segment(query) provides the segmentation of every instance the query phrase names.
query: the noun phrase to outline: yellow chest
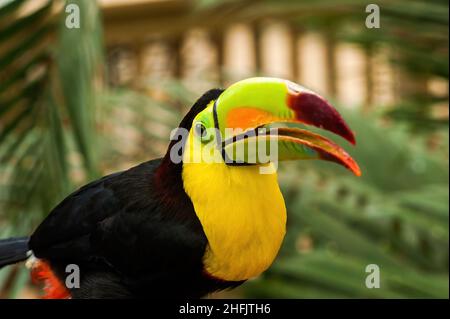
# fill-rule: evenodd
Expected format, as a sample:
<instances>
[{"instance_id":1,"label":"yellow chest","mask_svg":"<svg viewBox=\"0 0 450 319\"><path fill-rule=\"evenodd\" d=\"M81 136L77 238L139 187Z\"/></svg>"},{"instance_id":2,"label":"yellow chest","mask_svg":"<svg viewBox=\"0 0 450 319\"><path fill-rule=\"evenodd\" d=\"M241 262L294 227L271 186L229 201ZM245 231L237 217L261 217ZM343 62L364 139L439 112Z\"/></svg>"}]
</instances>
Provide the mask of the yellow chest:
<instances>
[{"instance_id":1,"label":"yellow chest","mask_svg":"<svg viewBox=\"0 0 450 319\"><path fill-rule=\"evenodd\" d=\"M217 278L225 280L235 281L248 279L259 275L269 267L277 255L285 234L286 220L286 210L284 200L278 186L276 173L270 174L260 174L259 167L255 166L230 166L220 163L184 163L183 168L183 178L185 191L190 197L197 215L202 225L208 240L208 246L203 261L207 272Z\"/></svg>"}]
</instances>

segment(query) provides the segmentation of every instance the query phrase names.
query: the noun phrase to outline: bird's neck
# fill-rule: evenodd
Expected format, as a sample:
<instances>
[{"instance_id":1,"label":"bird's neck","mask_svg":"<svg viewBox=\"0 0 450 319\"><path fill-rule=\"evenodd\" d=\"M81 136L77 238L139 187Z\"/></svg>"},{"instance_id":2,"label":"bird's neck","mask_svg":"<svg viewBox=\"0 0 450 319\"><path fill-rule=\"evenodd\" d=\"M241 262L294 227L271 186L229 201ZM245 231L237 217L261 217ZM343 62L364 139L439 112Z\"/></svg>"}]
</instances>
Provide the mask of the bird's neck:
<instances>
[{"instance_id":1,"label":"bird's neck","mask_svg":"<svg viewBox=\"0 0 450 319\"><path fill-rule=\"evenodd\" d=\"M223 280L234 281L245 280L259 275L270 266L277 254L285 234L286 216L286 210L284 201L278 185L276 173L270 174L260 174L259 166L228 166L222 163L184 163L182 171L183 187L190 198L208 240L208 245L203 260L206 272L215 277Z\"/></svg>"}]
</instances>

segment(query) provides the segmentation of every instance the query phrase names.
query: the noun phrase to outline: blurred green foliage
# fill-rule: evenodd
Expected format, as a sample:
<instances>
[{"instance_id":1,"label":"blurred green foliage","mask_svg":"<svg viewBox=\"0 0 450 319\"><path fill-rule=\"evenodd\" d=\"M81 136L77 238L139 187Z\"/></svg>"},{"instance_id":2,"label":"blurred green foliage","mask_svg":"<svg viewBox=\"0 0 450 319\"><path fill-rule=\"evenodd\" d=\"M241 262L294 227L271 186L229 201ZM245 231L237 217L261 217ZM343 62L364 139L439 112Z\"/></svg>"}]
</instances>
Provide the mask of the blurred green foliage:
<instances>
[{"instance_id":1,"label":"blurred green foliage","mask_svg":"<svg viewBox=\"0 0 450 319\"><path fill-rule=\"evenodd\" d=\"M361 166L364 175L357 179L334 164L309 162L283 164L280 169L280 181L289 212L288 233L279 257L271 269L262 276L245 284L239 291L246 297L328 298L448 297L448 121L430 118L430 108L435 101L448 100L448 95L441 97L406 91L401 104L392 106L388 122L384 113L364 114L341 110L358 138L357 148L347 148ZM190 106L196 96L176 80L163 83L163 90L168 98L163 102L129 89L100 89L95 80L102 72L102 32L97 8L94 1L67 1L79 4L84 28L70 30L62 27L63 19L50 19L53 0L36 13L18 19L7 19L29 0L0 1L0 46L9 43L8 50L0 52L0 238L29 233L56 204L77 186L118 167L123 158L136 163L160 155L167 143L168 132L176 126L182 115L179 105ZM382 11L382 30L373 32L364 28L366 2L356 0L336 1L232 1L199 1L198 11L220 10L221 6L237 6L242 17L251 21L266 17L282 18L305 28L318 28L338 39L357 42L373 51L381 44L398 53L392 62L408 71L412 78L425 78L438 75L448 79L448 3L441 1L378 1ZM6 285L8 297L15 296L28 280L27 270L21 266L0 270L0 292ZM139 150L130 155L121 148L113 131L117 128L135 130L142 143ZM367 289L364 284L367 264L378 264L381 270L381 289ZM411 132L410 127L426 127L434 130ZM121 115L126 110L132 121Z\"/></svg>"},{"instance_id":2,"label":"blurred green foliage","mask_svg":"<svg viewBox=\"0 0 450 319\"><path fill-rule=\"evenodd\" d=\"M234 7L233 18L257 24L265 19L278 19L290 23L293 29L299 32L317 30L325 34L329 42L346 41L355 43L363 47L371 57L379 50L389 50L391 62L394 66L406 72L407 80L397 79L398 93L401 97L401 102L391 106L386 110L386 115L398 121L404 122L415 131L431 131L442 128L448 129L448 121L437 118L433 115L433 107L435 103L448 101L448 91L444 96L419 87L430 78L437 77L448 79L449 66L448 62L449 12L448 0L380 0L376 2L380 9L380 28L367 29L365 23L368 14L365 7L372 2L362 0L254 0L200 0L199 7L212 13ZM408 87L402 84L415 82L420 85Z\"/></svg>"}]
</instances>

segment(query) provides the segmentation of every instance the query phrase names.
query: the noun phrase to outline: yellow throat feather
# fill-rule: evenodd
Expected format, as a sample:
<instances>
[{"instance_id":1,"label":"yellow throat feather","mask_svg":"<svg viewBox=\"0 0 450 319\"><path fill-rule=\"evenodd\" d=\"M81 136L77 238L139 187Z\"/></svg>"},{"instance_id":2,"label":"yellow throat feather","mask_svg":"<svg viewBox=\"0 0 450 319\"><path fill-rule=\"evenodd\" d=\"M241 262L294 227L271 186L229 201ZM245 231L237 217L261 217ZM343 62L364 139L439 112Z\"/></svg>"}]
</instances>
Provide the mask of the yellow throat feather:
<instances>
[{"instance_id":1,"label":"yellow throat feather","mask_svg":"<svg viewBox=\"0 0 450 319\"><path fill-rule=\"evenodd\" d=\"M192 144L193 135L191 130L183 156L183 169L182 173L184 188L190 198L208 240L208 245L203 260L206 272L215 277L223 280L232 281L245 280L259 275L271 265L279 250L285 234L286 222L286 209L283 197L279 188L275 169L273 174L261 174L258 165L246 166L229 166L224 163L210 162L190 163L189 159L193 156L193 149Z\"/></svg>"}]
</instances>

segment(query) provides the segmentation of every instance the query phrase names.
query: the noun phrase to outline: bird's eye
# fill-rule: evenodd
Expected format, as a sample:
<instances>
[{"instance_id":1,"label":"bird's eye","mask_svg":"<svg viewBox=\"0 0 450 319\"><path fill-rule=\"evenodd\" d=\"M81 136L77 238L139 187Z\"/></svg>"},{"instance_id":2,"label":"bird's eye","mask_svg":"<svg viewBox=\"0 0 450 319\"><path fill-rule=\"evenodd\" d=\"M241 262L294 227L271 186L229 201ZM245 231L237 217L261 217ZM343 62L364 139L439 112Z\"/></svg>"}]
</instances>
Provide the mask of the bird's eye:
<instances>
[{"instance_id":1,"label":"bird's eye","mask_svg":"<svg viewBox=\"0 0 450 319\"><path fill-rule=\"evenodd\" d=\"M204 123L196 123L194 127L194 131L195 135L202 138L206 137L207 131L206 132L206 127L202 124Z\"/></svg>"}]
</instances>

